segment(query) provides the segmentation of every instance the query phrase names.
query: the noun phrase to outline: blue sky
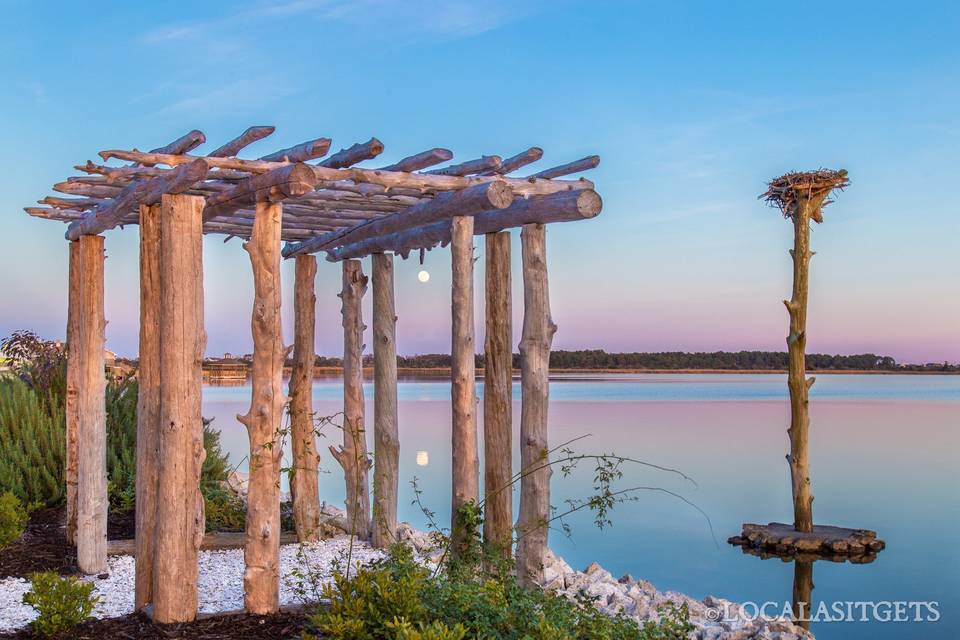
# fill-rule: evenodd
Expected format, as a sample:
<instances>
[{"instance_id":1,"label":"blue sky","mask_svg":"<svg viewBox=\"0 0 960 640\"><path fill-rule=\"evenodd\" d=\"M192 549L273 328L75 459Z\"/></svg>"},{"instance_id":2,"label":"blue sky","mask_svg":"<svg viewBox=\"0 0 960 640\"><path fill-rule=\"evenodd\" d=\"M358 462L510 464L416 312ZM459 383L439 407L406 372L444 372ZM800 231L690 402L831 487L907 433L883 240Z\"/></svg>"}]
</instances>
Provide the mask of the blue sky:
<instances>
[{"instance_id":1,"label":"blue sky","mask_svg":"<svg viewBox=\"0 0 960 640\"><path fill-rule=\"evenodd\" d=\"M0 333L27 326L49 336L62 336L65 319L66 248L60 224L30 219L21 211L100 149L160 146L194 127L206 132L210 150L254 123L277 125L275 136L249 149L255 155L321 135L333 138L335 149L376 136L386 144L385 162L434 146L447 146L462 160L485 154L511 155L533 144L544 147L543 167L598 153L603 164L590 174L605 202L604 212L594 221L551 227L548 247L556 347L619 350L782 349L787 320L781 301L789 292L790 225L756 199L766 180L788 170L822 167L848 168L853 184L825 213L826 222L814 230L809 350L890 353L902 361L960 360L960 208L954 195L960 171L960 9L958 3L810 3L603 2L303 1L217 3L0 3L8 29L0 43L5 150L0 200L5 216L5 260L0 282ZM209 353L249 350L250 266L239 244L211 236L204 245ZM398 266L398 342L401 353L444 351L449 345L449 253L428 253L429 284L417 283L415 260ZM135 354L137 334L137 236L134 228L106 233L108 345L120 353ZM318 351L331 355L340 349L338 305L339 268L322 262L318 279Z\"/></svg>"}]
</instances>

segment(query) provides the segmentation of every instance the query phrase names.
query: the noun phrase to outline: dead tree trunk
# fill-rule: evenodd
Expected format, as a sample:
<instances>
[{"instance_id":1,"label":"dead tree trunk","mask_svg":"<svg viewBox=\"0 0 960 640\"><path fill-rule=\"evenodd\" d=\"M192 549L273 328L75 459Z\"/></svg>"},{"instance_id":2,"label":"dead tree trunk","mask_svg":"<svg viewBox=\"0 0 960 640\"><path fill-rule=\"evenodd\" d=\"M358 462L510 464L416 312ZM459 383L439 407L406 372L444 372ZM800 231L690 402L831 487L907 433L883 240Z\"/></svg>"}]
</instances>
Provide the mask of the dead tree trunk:
<instances>
[{"instance_id":1,"label":"dead tree trunk","mask_svg":"<svg viewBox=\"0 0 960 640\"><path fill-rule=\"evenodd\" d=\"M281 204L258 202L251 237L244 246L251 259L255 290L252 323L254 350L252 368L252 394L250 411L237 419L248 429L250 452L249 478L247 502L244 587L246 611L262 615L275 612L279 609L280 465L282 453L280 427L286 399L282 387L283 364L286 353L282 340L280 274Z\"/></svg>"},{"instance_id":2,"label":"dead tree trunk","mask_svg":"<svg viewBox=\"0 0 960 640\"><path fill-rule=\"evenodd\" d=\"M98 574L107 570L107 500L105 384L104 253L104 240L102 236L85 235L79 239L80 295L77 349L78 362L77 401L77 562L79 570L86 574Z\"/></svg>"},{"instance_id":3,"label":"dead tree trunk","mask_svg":"<svg viewBox=\"0 0 960 640\"><path fill-rule=\"evenodd\" d=\"M135 610L139 610L152 601L154 549L156 523L159 464L160 410L160 384L161 264L161 205L141 205L139 221L140 243L140 317L136 453L136 472L135 543L136 551L135 580Z\"/></svg>"},{"instance_id":4,"label":"dead tree trunk","mask_svg":"<svg viewBox=\"0 0 960 640\"><path fill-rule=\"evenodd\" d=\"M473 217L458 216L451 219L452 284L452 459L452 551L455 555L467 541L463 536L464 532L459 516L461 507L479 499L479 468L476 414L473 282L474 249L473 244Z\"/></svg>"},{"instance_id":5,"label":"dead tree trunk","mask_svg":"<svg viewBox=\"0 0 960 640\"><path fill-rule=\"evenodd\" d=\"M808 433L809 429L809 389L815 378L806 379L805 355L809 262L812 255L810 248L810 231L811 215L819 209L820 203L806 198L798 202L792 217L794 225L794 247L791 253L793 264L793 287L791 301L784 301L790 317L790 333L787 338L788 352L788 384L791 406L791 425L788 431L790 446L789 461L794 509L794 528L801 532L811 532L813 528L812 495L809 473Z\"/></svg>"},{"instance_id":6,"label":"dead tree trunk","mask_svg":"<svg viewBox=\"0 0 960 640\"><path fill-rule=\"evenodd\" d=\"M550 510L550 479L552 472L548 465L548 434L549 366L550 350L556 327L550 314L546 250L545 226L538 224L524 225L521 235L522 247L524 298L524 311L522 335L520 344L522 405L520 433L521 443L521 484L517 552L517 575L523 584L530 586L540 583L543 577L543 566L547 545Z\"/></svg>"},{"instance_id":7,"label":"dead tree trunk","mask_svg":"<svg viewBox=\"0 0 960 640\"><path fill-rule=\"evenodd\" d=\"M801 628L809 630L811 613L813 582L813 562L795 560L792 594L792 610L795 621Z\"/></svg>"},{"instance_id":8,"label":"dead tree trunk","mask_svg":"<svg viewBox=\"0 0 960 640\"><path fill-rule=\"evenodd\" d=\"M160 285L161 297L159 318L160 430L157 438L159 466L157 486L156 535L154 542L153 619L160 624L195 620L198 604L198 554L205 530L204 501L200 489L201 468L205 457L201 416L202 364L206 339L203 321L202 216L205 200L198 196L164 194L161 201L160 232Z\"/></svg>"},{"instance_id":9,"label":"dead tree trunk","mask_svg":"<svg viewBox=\"0 0 960 640\"><path fill-rule=\"evenodd\" d=\"M65 407L65 481L66 503L66 536L69 543L75 546L77 525L78 443L77 439L78 419L77 406L80 380L79 333L81 298L81 273L79 241L69 242L69 269L68 312L66 338L67 344L67 361Z\"/></svg>"},{"instance_id":10,"label":"dead tree trunk","mask_svg":"<svg viewBox=\"0 0 960 640\"><path fill-rule=\"evenodd\" d=\"M510 232L486 234L486 267L485 274L486 318L484 372L484 449L485 453L484 508L484 543L488 552L498 554L507 559L512 555L512 356Z\"/></svg>"},{"instance_id":11,"label":"dead tree trunk","mask_svg":"<svg viewBox=\"0 0 960 640\"><path fill-rule=\"evenodd\" d=\"M343 443L340 449L330 446L330 452L344 470L346 489L346 508L347 524L352 534L364 538L368 537L370 528L369 463L364 424L364 404L362 378L363 325L362 321L361 304L368 280L362 271L360 260L347 260L343 262L342 291L340 295L342 302L342 323L344 331L344 357L343 361L344 393Z\"/></svg>"},{"instance_id":12,"label":"dead tree trunk","mask_svg":"<svg viewBox=\"0 0 960 640\"><path fill-rule=\"evenodd\" d=\"M396 317L394 295L393 255L378 253L372 255L374 363L374 426L375 448L373 503L372 544L378 548L387 548L396 541L399 474L399 447L397 399Z\"/></svg>"},{"instance_id":13,"label":"dead tree trunk","mask_svg":"<svg viewBox=\"0 0 960 640\"><path fill-rule=\"evenodd\" d=\"M290 473L290 486L297 537L300 542L317 541L320 534L320 510L318 486L318 469L319 461L313 420L312 387L315 359L315 280L317 269L316 257L312 255L300 255L295 259L294 338L293 363L289 388L293 467Z\"/></svg>"}]
</instances>

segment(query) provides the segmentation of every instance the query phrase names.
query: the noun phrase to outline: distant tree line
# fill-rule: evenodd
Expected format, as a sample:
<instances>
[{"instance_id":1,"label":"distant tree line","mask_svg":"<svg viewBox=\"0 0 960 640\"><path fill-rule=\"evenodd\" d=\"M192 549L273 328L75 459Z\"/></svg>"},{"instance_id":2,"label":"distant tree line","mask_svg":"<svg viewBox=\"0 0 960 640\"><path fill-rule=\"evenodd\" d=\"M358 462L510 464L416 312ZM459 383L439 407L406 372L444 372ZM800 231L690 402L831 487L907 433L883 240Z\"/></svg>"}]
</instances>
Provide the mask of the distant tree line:
<instances>
[{"instance_id":1,"label":"distant tree line","mask_svg":"<svg viewBox=\"0 0 960 640\"><path fill-rule=\"evenodd\" d=\"M729 370L785 370L788 362L786 352L761 351L715 352L652 352L610 353L603 350L583 350L569 351L559 350L551 353L550 366L556 369L606 369L611 370L624 369L701 370L706 369ZM923 365L901 365L892 357L867 353L851 355L806 354L807 368L814 370L918 371L933 371L960 372L960 365L947 363L930 363ZM404 368L450 368L452 357L448 354L423 354L411 356L398 356L398 366ZM316 366L339 367L343 363L340 358L317 356ZM483 354L477 354L476 361L477 367L483 367ZM372 354L364 357L365 365L373 365ZM514 367L519 368L519 354L513 354Z\"/></svg>"}]
</instances>

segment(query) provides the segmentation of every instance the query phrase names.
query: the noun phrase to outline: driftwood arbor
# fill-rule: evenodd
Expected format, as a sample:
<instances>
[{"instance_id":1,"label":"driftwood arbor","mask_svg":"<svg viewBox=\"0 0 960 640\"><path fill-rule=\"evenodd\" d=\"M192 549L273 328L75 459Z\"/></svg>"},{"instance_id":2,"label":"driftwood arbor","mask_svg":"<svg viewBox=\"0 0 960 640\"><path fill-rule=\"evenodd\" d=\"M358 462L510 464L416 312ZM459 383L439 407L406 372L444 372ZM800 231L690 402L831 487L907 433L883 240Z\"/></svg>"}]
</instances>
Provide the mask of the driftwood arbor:
<instances>
[{"instance_id":1,"label":"driftwood arbor","mask_svg":"<svg viewBox=\"0 0 960 640\"><path fill-rule=\"evenodd\" d=\"M53 186L63 196L48 196L26 211L33 216L66 222L70 249L70 302L68 315L67 450L68 535L74 531L81 570L97 574L106 568L106 485L104 393L103 232L130 224L140 225L141 299L140 389L137 432L137 519L135 604L163 623L194 619L197 607L197 555L204 529L203 499L198 486L204 454L200 413L201 367L204 347L201 233L243 238L252 265L254 293L251 327L254 345L250 411L237 418L247 427L250 443L244 586L246 609L260 614L278 610L279 602L280 485L283 411L289 406L281 383L288 350L282 341L280 315L280 259L295 259L295 329L289 405L294 459L290 480L298 538L306 542L319 535L320 519L311 384L314 359L316 251L325 251L329 262L342 262L342 322L344 334L344 425L342 446L330 451L344 469L349 527L379 547L396 541L399 459L393 257L452 244L453 456L452 502L454 509L480 499L474 328L474 235L487 236L485 443L486 543L508 555L511 550L511 359L509 229L523 227L524 328L521 350L523 460L520 527L525 530L516 554L526 580L542 569L549 504L549 471L541 466L547 445L546 418L550 342L554 329L549 312L545 255L545 224L593 218L602 204L588 179L557 179L598 165L596 155L518 178L508 174L541 158L543 151L535 146L505 159L495 154L431 169L452 159L452 152L436 147L376 168L356 167L384 151L376 137L327 156L331 140L320 137L251 160L236 157L249 145L270 135L274 127L252 127L203 156L187 153L206 141L197 130L153 151L111 150L99 152L103 162L76 166L83 173ZM372 257L375 378L373 495L371 500L362 382L363 324L360 305L368 283L360 260ZM454 521L454 538L462 533Z\"/></svg>"}]
</instances>

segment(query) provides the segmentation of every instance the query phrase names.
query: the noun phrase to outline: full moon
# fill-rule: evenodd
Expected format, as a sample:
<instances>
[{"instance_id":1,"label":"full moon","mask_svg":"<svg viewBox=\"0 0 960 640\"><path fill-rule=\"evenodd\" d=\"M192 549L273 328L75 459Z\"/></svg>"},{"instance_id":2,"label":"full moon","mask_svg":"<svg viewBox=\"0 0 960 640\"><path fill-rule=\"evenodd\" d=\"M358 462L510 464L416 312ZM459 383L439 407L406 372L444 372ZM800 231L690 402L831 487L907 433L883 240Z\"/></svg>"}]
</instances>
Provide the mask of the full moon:
<instances>
[{"instance_id":1,"label":"full moon","mask_svg":"<svg viewBox=\"0 0 960 640\"><path fill-rule=\"evenodd\" d=\"M420 270L417 277L421 283L425 283L429 281L430 277L429 271L424 270Z\"/></svg>"}]
</instances>

